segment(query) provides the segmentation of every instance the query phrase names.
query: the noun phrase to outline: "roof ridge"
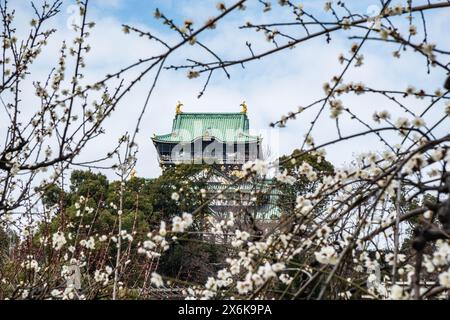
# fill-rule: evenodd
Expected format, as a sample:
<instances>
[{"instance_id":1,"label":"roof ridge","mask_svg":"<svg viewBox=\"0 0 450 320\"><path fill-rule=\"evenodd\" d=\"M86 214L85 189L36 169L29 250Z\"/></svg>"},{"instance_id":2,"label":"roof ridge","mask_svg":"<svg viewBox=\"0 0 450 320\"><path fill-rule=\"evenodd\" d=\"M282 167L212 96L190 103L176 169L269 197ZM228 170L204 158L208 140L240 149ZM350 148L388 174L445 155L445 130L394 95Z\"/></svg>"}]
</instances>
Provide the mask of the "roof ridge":
<instances>
[{"instance_id":1,"label":"roof ridge","mask_svg":"<svg viewBox=\"0 0 450 320\"><path fill-rule=\"evenodd\" d=\"M222 112L218 113L210 112L183 112L177 115L180 115L178 116L187 115L235 115L244 116L247 115L241 112Z\"/></svg>"}]
</instances>

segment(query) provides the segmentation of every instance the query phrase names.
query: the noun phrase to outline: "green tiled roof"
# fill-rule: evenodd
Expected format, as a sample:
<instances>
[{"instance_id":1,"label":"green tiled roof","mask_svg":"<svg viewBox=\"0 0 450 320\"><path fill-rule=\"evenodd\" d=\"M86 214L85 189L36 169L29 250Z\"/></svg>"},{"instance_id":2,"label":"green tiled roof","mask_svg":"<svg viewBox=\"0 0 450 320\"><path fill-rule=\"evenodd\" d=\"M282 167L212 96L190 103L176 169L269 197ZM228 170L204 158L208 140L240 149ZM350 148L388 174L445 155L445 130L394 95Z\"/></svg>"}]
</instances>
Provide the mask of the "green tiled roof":
<instances>
[{"instance_id":1,"label":"green tiled roof","mask_svg":"<svg viewBox=\"0 0 450 320\"><path fill-rule=\"evenodd\" d=\"M176 143L185 142L190 142L198 138L205 137L214 138L223 142L255 142L259 140L259 137L249 135L249 121L246 113L179 113L174 119L171 133L163 135L157 135L152 139L156 142Z\"/></svg>"}]
</instances>

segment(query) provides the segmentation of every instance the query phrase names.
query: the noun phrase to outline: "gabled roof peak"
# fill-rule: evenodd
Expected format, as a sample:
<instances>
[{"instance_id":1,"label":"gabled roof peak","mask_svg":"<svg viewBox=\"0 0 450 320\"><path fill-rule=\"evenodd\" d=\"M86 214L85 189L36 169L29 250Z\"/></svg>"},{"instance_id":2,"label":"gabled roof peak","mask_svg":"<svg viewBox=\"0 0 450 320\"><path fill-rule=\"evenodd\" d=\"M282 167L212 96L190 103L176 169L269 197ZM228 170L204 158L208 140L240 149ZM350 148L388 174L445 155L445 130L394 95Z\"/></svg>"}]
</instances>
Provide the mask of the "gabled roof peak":
<instances>
[{"instance_id":1,"label":"gabled roof peak","mask_svg":"<svg viewBox=\"0 0 450 320\"><path fill-rule=\"evenodd\" d=\"M191 112L185 113L182 111L182 107L185 105L181 102L179 100L176 105L176 115L186 114L191 115L217 115L224 115L237 114L241 115L242 114L246 115L248 110L248 106L246 102L244 101L240 106L242 109L243 110L239 113L234 112L226 113L227 112L220 113L216 113L196 112Z\"/></svg>"},{"instance_id":2,"label":"gabled roof peak","mask_svg":"<svg viewBox=\"0 0 450 320\"><path fill-rule=\"evenodd\" d=\"M244 113L240 112L241 113L233 112L219 112L221 113L213 112L182 112L176 115L179 116L187 116L185 115L192 116L248 116Z\"/></svg>"},{"instance_id":3,"label":"gabled roof peak","mask_svg":"<svg viewBox=\"0 0 450 320\"><path fill-rule=\"evenodd\" d=\"M246 113L224 112L217 113L213 112L177 112L173 121L172 132L169 134L157 136L153 139L155 141L173 143L182 142L189 142L201 137L205 136L205 132L209 138L215 138L223 142L247 142L260 140L260 137L249 136L249 120Z\"/></svg>"}]
</instances>

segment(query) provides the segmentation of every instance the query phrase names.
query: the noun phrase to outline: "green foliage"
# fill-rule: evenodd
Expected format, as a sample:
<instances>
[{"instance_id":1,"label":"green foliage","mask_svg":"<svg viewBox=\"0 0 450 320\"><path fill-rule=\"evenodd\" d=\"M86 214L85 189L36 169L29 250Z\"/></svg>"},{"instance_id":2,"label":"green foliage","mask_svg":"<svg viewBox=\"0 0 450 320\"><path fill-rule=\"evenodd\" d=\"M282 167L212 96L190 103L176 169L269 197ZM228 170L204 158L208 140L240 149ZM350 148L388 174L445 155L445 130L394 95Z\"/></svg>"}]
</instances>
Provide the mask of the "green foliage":
<instances>
[{"instance_id":1,"label":"green foliage","mask_svg":"<svg viewBox=\"0 0 450 320\"><path fill-rule=\"evenodd\" d=\"M10 230L6 230L0 227L0 277L2 274L2 272L5 273L10 262L9 257L10 252L10 248L18 243L19 241L17 234ZM1 287L0 290L1 292Z\"/></svg>"},{"instance_id":2,"label":"green foliage","mask_svg":"<svg viewBox=\"0 0 450 320\"><path fill-rule=\"evenodd\" d=\"M44 205L48 208L49 208L57 204L60 204L65 207L67 206L66 197L65 192L55 184L48 184L41 190L42 194L42 201Z\"/></svg>"},{"instance_id":3,"label":"green foliage","mask_svg":"<svg viewBox=\"0 0 450 320\"><path fill-rule=\"evenodd\" d=\"M166 170L164 174L154 181L152 187L152 191L154 211L159 213L163 217L172 217L183 212L192 212L202 204L202 198L199 190L207 187L207 182L212 173L211 167L203 165L182 165ZM179 203L172 200L171 195L175 192L179 193L180 197Z\"/></svg>"},{"instance_id":4,"label":"green foliage","mask_svg":"<svg viewBox=\"0 0 450 320\"><path fill-rule=\"evenodd\" d=\"M75 197L75 199L71 198L71 203L76 202L81 195L87 198L92 199L96 202L98 202L105 199L105 195L108 195L109 191L109 182L106 177L100 173L96 174L89 171L73 171L70 178L71 184L70 190L71 188L70 196Z\"/></svg>"},{"instance_id":5,"label":"green foliage","mask_svg":"<svg viewBox=\"0 0 450 320\"><path fill-rule=\"evenodd\" d=\"M292 186L284 183L279 183L277 188L282 192L278 202L279 206L283 212L292 212L296 204L296 198L301 195L314 191L317 186L318 181L325 176L334 174L334 166L324 158L313 154L301 154L301 150L296 150L289 156L284 156L280 158L280 169L282 172L286 170L290 176L295 177L295 182ZM304 162L310 165L317 174L318 180L312 182L307 179L307 177L299 172L299 168ZM291 156L296 161L290 161Z\"/></svg>"},{"instance_id":6,"label":"green foliage","mask_svg":"<svg viewBox=\"0 0 450 320\"><path fill-rule=\"evenodd\" d=\"M9 242L9 237L7 233L2 229L0 227L0 266L2 266L8 254Z\"/></svg>"},{"instance_id":7,"label":"green foliage","mask_svg":"<svg viewBox=\"0 0 450 320\"><path fill-rule=\"evenodd\" d=\"M163 175L154 181L152 185L153 213L155 217L165 220L170 219L181 212L192 212L201 206L204 200L199 190L207 188L207 182L213 173L212 167L203 165L182 165L166 170ZM213 265L219 263L221 255L218 246L213 244L205 243L200 235L190 235L184 237L167 252L162 257L158 270L159 273L166 276L192 282L200 282L205 281L215 271ZM172 200L171 196L173 192L177 192L180 196L179 203ZM194 225L195 230L201 230L201 225L198 223ZM198 214L202 215L206 213L206 209ZM201 218L193 221L202 221Z\"/></svg>"},{"instance_id":8,"label":"green foliage","mask_svg":"<svg viewBox=\"0 0 450 320\"><path fill-rule=\"evenodd\" d=\"M118 221L118 209L121 196L121 189L123 190L122 230L126 230L128 234L133 234L134 240L130 252L133 257L132 262L143 260L137 257L137 244L145 240L147 233L153 230L158 230L161 221L170 222L174 216L178 216L185 212L192 212L202 204L203 200L200 190L205 188L212 171L205 166L188 165L171 168L167 170L158 179L146 179L134 177L125 182L122 189L120 181L108 181L107 177L101 174L87 171L73 171L70 179L71 183L69 190L65 192L55 185L46 186L42 191L45 205L49 207L56 205L59 209L58 213L49 226L42 225L40 234L57 232L69 222L73 227L73 233L85 239L91 236L111 235L117 235ZM196 236L190 236L183 239L162 257L161 274L174 275L179 274L185 278L195 279L197 273L192 271L193 265L204 274L208 273L196 264L214 259L218 256L211 251L211 245L206 245L199 243L200 238ZM108 250L108 256L115 257L115 246L111 245ZM176 191L180 197L179 201L172 200L172 195ZM76 230L80 224L87 227ZM201 224L196 224L193 228L200 228ZM125 241L122 246L127 246L129 242ZM110 264L116 263L111 259ZM65 204L61 209L60 204Z\"/></svg>"},{"instance_id":9,"label":"green foliage","mask_svg":"<svg viewBox=\"0 0 450 320\"><path fill-rule=\"evenodd\" d=\"M190 237L191 239L181 241L172 247L166 254L162 256L158 270L159 273L172 278L182 279L184 281L199 283L206 282L207 278L217 271L215 265L218 265L218 262L224 260L224 248L211 243L196 241L194 237Z\"/></svg>"}]
</instances>

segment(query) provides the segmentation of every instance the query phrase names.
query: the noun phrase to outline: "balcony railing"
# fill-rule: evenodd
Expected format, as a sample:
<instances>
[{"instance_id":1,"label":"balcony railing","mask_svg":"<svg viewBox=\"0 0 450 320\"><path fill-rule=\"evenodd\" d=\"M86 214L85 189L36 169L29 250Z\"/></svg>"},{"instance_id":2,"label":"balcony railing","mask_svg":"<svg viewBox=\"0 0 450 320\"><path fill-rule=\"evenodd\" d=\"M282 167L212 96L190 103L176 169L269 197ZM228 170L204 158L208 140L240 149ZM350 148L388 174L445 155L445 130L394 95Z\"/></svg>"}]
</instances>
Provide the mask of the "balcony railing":
<instances>
[{"instance_id":1,"label":"balcony railing","mask_svg":"<svg viewBox=\"0 0 450 320\"><path fill-rule=\"evenodd\" d=\"M228 164L233 165L238 164L242 165L249 161L249 157L244 158L236 158L228 159L230 158L208 157L203 156L179 157L174 159L170 156L164 155L160 155L160 163L165 164L184 164L195 163Z\"/></svg>"}]
</instances>

